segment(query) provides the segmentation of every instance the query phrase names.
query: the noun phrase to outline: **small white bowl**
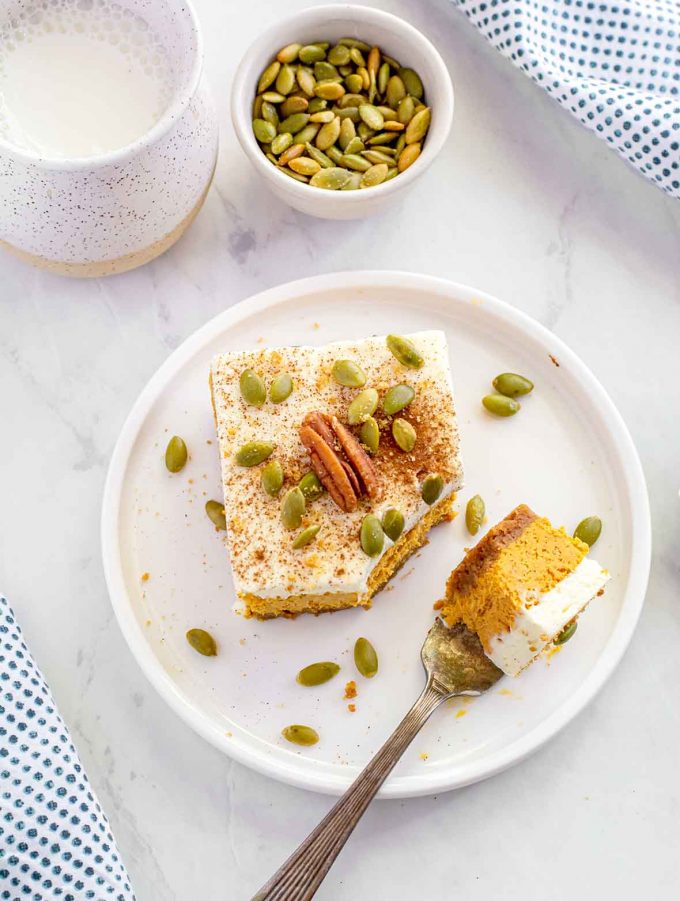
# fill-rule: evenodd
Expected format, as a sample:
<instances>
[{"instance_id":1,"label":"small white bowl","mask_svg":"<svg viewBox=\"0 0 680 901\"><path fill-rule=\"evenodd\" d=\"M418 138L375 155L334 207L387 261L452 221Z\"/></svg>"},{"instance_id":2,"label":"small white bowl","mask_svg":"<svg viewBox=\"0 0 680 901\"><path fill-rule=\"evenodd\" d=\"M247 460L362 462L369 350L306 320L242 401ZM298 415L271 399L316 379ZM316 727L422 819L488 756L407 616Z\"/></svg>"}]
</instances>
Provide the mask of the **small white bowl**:
<instances>
[{"instance_id":1,"label":"small white bowl","mask_svg":"<svg viewBox=\"0 0 680 901\"><path fill-rule=\"evenodd\" d=\"M381 210L411 186L433 161L449 135L453 117L454 93L449 73L439 53L425 36L400 18L373 8L343 4L315 7L295 14L267 28L248 49L238 68L233 82L231 102L232 121L240 144L253 165L277 196L296 209L314 216L330 219L362 218ZM281 48L292 42L336 41L343 37L354 37L379 47L402 64L417 71L424 84L426 101L432 109L432 122L420 156L405 172L385 183L371 188L353 191L331 191L308 186L284 175L264 155L252 133L252 106L260 74Z\"/></svg>"}]
</instances>

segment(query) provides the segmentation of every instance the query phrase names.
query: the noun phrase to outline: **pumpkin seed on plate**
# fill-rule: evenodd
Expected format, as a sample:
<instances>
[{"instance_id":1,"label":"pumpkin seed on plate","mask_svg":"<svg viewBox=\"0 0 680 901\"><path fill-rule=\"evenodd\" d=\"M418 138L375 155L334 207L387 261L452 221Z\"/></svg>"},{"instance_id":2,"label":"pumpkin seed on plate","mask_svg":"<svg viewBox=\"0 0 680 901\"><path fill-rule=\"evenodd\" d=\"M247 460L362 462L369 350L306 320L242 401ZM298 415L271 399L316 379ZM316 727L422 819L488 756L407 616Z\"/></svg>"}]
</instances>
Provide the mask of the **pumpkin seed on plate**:
<instances>
[{"instance_id":1,"label":"pumpkin seed on plate","mask_svg":"<svg viewBox=\"0 0 680 901\"><path fill-rule=\"evenodd\" d=\"M332 168L334 165L332 160L322 151L309 142L306 142L306 148L307 154L323 168Z\"/></svg>"},{"instance_id":2,"label":"pumpkin seed on plate","mask_svg":"<svg viewBox=\"0 0 680 901\"><path fill-rule=\"evenodd\" d=\"M338 44L346 46L350 48L354 47L365 52L370 51L370 45L358 39L354 38L343 38L338 41Z\"/></svg>"},{"instance_id":3,"label":"pumpkin seed on plate","mask_svg":"<svg viewBox=\"0 0 680 901\"><path fill-rule=\"evenodd\" d=\"M379 399L377 390L373 388L367 388L356 395L349 405L347 412L347 417L349 425L357 425L366 421L368 417L373 416L377 408Z\"/></svg>"},{"instance_id":4,"label":"pumpkin seed on plate","mask_svg":"<svg viewBox=\"0 0 680 901\"><path fill-rule=\"evenodd\" d=\"M355 361L348 359L339 359L333 364L332 371L332 377L336 383L346 387L355 388L359 388L364 386L366 382L366 375L359 365Z\"/></svg>"},{"instance_id":5,"label":"pumpkin seed on plate","mask_svg":"<svg viewBox=\"0 0 680 901\"><path fill-rule=\"evenodd\" d=\"M307 177L297 173L288 168L283 168L279 170L288 177L301 183L308 184L311 180Z\"/></svg>"},{"instance_id":6,"label":"pumpkin seed on plate","mask_svg":"<svg viewBox=\"0 0 680 901\"><path fill-rule=\"evenodd\" d=\"M183 439L178 436L173 436L169 441L165 453L165 465L169 472L174 473L180 472L186 464L188 457L188 452L187 447Z\"/></svg>"},{"instance_id":7,"label":"pumpkin seed on plate","mask_svg":"<svg viewBox=\"0 0 680 901\"><path fill-rule=\"evenodd\" d=\"M288 741L295 744L303 746L312 746L319 742L319 734L311 727L304 725L294 724L286 727L282 730L281 735Z\"/></svg>"},{"instance_id":8,"label":"pumpkin seed on plate","mask_svg":"<svg viewBox=\"0 0 680 901\"><path fill-rule=\"evenodd\" d=\"M335 113L331 110L324 110L310 115L310 122L317 124L326 124L333 121L335 117Z\"/></svg>"},{"instance_id":9,"label":"pumpkin seed on plate","mask_svg":"<svg viewBox=\"0 0 680 901\"><path fill-rule=\"evenodd\" d=\"M262 143L270 143L276 135L277 131L276 125L262 118L254 119L252 124L253 132L257 140Z\"/></svg>"},{"instance_id":10,"label":"pumpkin seed on plate","mask_svg":"<svg viewBox=\"0 0 680 901\"><path fill-rule=\"evenodd\" d=\"M291 64L283 64L277 76L275 85L277 92L287 96L294 88L296 83L296 70Z\"/></svg>"},{"instance_id":11,"label":"pumpkin seed on plate","mask_svg":"<svg viewBox=\"0 0 680 901\"><path fill-rule=\"evenodd\" d=\"M389 508L383 515L382 524L383 530L392 541L396 542L401 535L405 525L405 519L403 514L395 508Z\"/></svg>"},{"instance_id":12,"label":"pumpkin seed on plate","mask_svg":"<svg viewBox=\"0 0 680 901\"><path fill-rule=\"evenodd\" d=\"M239 380L239 385L241 396L246 403L253 406L260 407L263 405L266 399L266 388L263 380L253 369L247 368L241 374Z\"/></svg>"},{"instance_id":13,"label":"pumpkin seed on plate","mask_svg":"<svg viewBox=\"0 0 680 901\"><path fill-rule=\"evenodd\" d=\"M324 489L317 475L314 471L308 471L300 480L298 486L306 500L311 502L319 498L323 494Z\"/></svg>"},{"instance_id":14,"label":"pumpkin seed on plate","mask_svg":"<svg viewBox=\"0 0 680 901\"><path fill-rule=\"evenodd\" d=\"M437 501L443 491L444 483L443 478L437 474L429 474L424 480L422 485L421 494L422 498L426 504L431 505Z\"/></svg>"},{"instance_id":15,"label":"pumpkin seed on plate","mask_svg":"<svg viewBox=\"0 0 680 901\"><path fill-rule=\"evenodd\" d=\"M389 79L386 90L386 99L389 106L396 110L401 102L406 96L406 89L403 81L399 75L392 75Z\"/></svg>"},{"instance_id":16,"label":"pumpkin seed on plate","mask_svg":"<svg viewBox=\"0 0 680 901\"><path fill-rule=\"evenodd\" d=\"M497 392L503 395L514 398L528 394L533 390L534 384L528 379L516 373L502 373L493 380L493 386Z\"/></svg>"},{"instance_id":17,"label":"pumpkin seed on plate","mask_svg":"<svg viewBox=\"0 0 680 901\"><path fill-rule=\"evenodd\" d=\"M356 73L352 73L345 78L345 85L348 92L355 95L359 93L363 87L363 80L361 76Z\"/></svg>"},{"instance_id":18,"label":"pumpkin seed on plate","mask_svg":"<svg viewBox=\"0 0 680 901\"><path fill-rule=\"evenodd\" d=\"M356 136L356 130L354 124L350 118L341 119L341 125L337 143L344 152L346 149Z\"/></svg>"},{"instance_id":19,"label":"pumpkin seed on plate","mask_svg":"<svg viewBox=\"0 0 680 901\"><path fill-rule=\"evenodd\" d=\"M311 114L321 111L326 110L328 105L327 101L321 98L316 97L312 97L308 102L307 110Z\"/></svg>"},{"instance_id":20,"label":"pumpkin seed on plate","mask_svg":"<svg viewBox=\"0 0 680 901\"><path fill-rule=\"evenodd\" d=\"M294 140L297 144L306 145L307 142L313 141L321 127L319 124L310 122L308 125L294 135Z\"/></svg>"},{"instance_id":21,"label":"pumpkin seed on plate","mask_svg":"<svg viewBox=\"0 0 680 901\"><path fill-rule=\"evenodd\" d=\"M383 409L387 415L393 415L401 411L412 402L415 396L415 392L412 386L405 384L398 384L388 389L383 398Z\"/></svg>"},{"instance_id":22,"label":"pumpkin seed on plate","mask_svg":"<svg viewBox=\"0 0 680 901\"><path fill-rule=\"evenodd\" d=\"M393 157L385 153L381 150L368 149L361 152L361 154L373 164L377 164L384 163L390 167L396 166L396 163Z\"/></svg>"},{"instance_id":23,"label":"pumpkin seed on plate","mask_svg":"<svg viewBox=\"0 0 680 901\"><path fill-rule=\"evenodd\" d=\"M301 156L289 162L289 168L298 173L310 177L318 172L321 167L317 161Z\"/></svg>"},{"instance_id":24,"label":"pumpkin seed on plate","mask_svg":"<svg viewBox=\"0 0 680 901\"><path fill-rule=\"evenodd\" d=\"M431 120L431 112L428 106L415 114L406 127L406 144L409 145L422 142L429 128Z\"/></svg>"},{"instance_id":25,"label":"pumpkin seed on plate","mask_svg":"<svg viewBox=\"0 0 680 901\"><path fill-rule=\"evenodd\" d=\"M359 673L366 678L373 678L376 674L378 670L378 657L373 645L365 638L361 637L355 642L354 651L354 659L356 667Z\"/></svg>"},{"instance_id":26,"label":"pumpkin seed on plate","mask_svg":"<svg viewBox=\"0 0 680 901\"><path fill-rule=\"evenodd\" d=\"M417 143L406 145L399 155L397 165L400 173L405 171L419 158L421 151L421 144Z\"/></svg>"},{"instance_id":27,"label":"pumpkin seed on plate","mask_svg":"<svg viewBox=\"0 0 680 901\"><path fill-rule=\"evenodd\" d=\"M261 108L261 118L272 124L276 129L280 120L276 106L271 103L263 101Z\"/></svg>"},{"instance_id":28,"label":"pumpkin seed on plate","mask_svg":"<svg viewBox=\"0 0 680 901\"><path fill-rule=\"evenodd\" d=\"M343 186L341 190L358 190L361 186L361 181L362 175L360 172L352 171L350 170L349 174L350 176L347 182Z\"/></svg>"},{"instance_id":29,"label":"pumpkin seed on plate","mask_svg":"<svg viewBox=\"0 0 680 901\"><path fill-rule=\"evenodd\" d=\"M274 104L279 104L285 101L285 95L281 94L276 91L268 91L261 95L264 102L265 101Z\"/></svg>"},{"instance_id":30,"label":"pumpkin seed on plate","mask_svg":"<svg viewBox=\"0 0 680 901\"><path fill-rule=\"evenodd\" d=\"M191 647L203 656L217 656L217 645L212 635L204 629L197 628L186 631L186 638Z\"/></svg>"},{"instance_id":31,"label":"pumpkin seed on plate","mask_svg":"<svg viewBox=\"0 0 680 901\"><path fill-rule=\"evenodd\" d=\"M476 535L484 520L485 514L485 504L480 495L476 495L468 501L466 507L465 520L468 531L472 536Z\"/></svg>"},{"instance_id":32,"label":"pumpkin seed on plate","mask_svg":"<svg viewBox=\"0 0 680 901\"><path fill-rule=\"evenodd\" d=\"M348 182L350 175L349 171L343 168L334 167L322 169L311 178L310 184L314 186L331 190L338 190L344 187Z\"/></svg>"},{"instance_id":33,"label":"pumpkin seed on plate","mask_svg":"<svg viewBox=\"0 0 680 901\"><path fill-rule=\"evenodd\" d=\"M244 467L251 467L257 465L267 459L273 453L274 447L273 443L262 441L252 441L247 443L238 449L235 455L235 459L237 464Z\"/></svg>"},{"instance_id":34,"label":"pumpkin seed on plate","mask_svg":"<svg viewBox=\"0 0 680 901\"><path fill-rule=\"evenodd\" d=\"M293 530L299 528L306 509L305 497L299 487L295 487L286 492L283 498L281 506L281 520L285 528L289 530Z\"/></svg>"},{"instance_id":35,"label":"pumpkin seed on plate","mask_svg":"<svg viewBox=\"0 0 680 901\"><path fill-rule=\"evenodd\" d=\"M408 124L413 116L415 111L415 103L412 97L406 95L399 103L397 110L398 121L403 124Z\"/></svg>"},{"instance_id":36,"label":"pumpkin seed on plate","mask_svg":"<svg viewBox=\"0 0 680 901\"><path fill-rule=\"evenodd\" d=\"M364 123L370 128L376 131L382 130L384 123L384 118L382 114L373 104L364 104L359 105L359 114Z\"/></svg>"},{"instance_id":37,"label":"pumpkin seed on plate","mask_svg":"<svg viewBox=\"0 0 680 901\"><path fill-rule=\"evenodd\" d=\"M415 429L411 423L403 419L399 418L392 421L392 434L396 443L404 452L409 453L414 449L417 438L417 434Z\"/></svg>"},{"instance_id":38,"label":"pumpkin seed on plate","mask_svg":"<svg viewBox=\"0 0 680 901\"><path fill-rule=\"evenodd\" d=\"M276 156L278 156L286 150L292 145L293 141L292 135L286 133L277 135L271 142L271 152Z\"/></svg>"},{"instance_id":39,"label":"pumpkin seed on plate","mask_svg":"<svg viewBox=\"0 0 680 901\"><path fill-rule=\"evenodd\" d=\"M302 113L295 113L287 117L280 122L278 128L279 133L284 133L286 132L294 135L305 127L309 120L310 114L300 112Z\"/></svg>"},{"instance_id":40,"label":"pumpkin seed on plate","mask_svg":"<svg viewBox=\"0 0 680 901\"><path fill-rule=\"evenodd\" d=\"M333 80L339 80L340 76L337 67L328 61L327 60L315 62L313 68L314 75L317 82Z\"/></svg>"},{"instance_id":41,"label":"pumpkin seed on plate","mask_svg":"<svg viewBox=\"0 0 680 901\"><path fill-rule=\"evenodd\" d=\"M309 65L326 58L326 52L322 47L317 44L310 44L302 47L298 53L298 57L302 63Z\"/></svg>"},{"instance_id":42,"label":"pumpkin seed on plate","mask_svg":"<svg viewBox=\"0 0 680 901\"><path fill-rule=\"evenodd\" d=\"M361 442L371 454L377 453L379 447L380 435L380 431L376 421L371 415L361 424L360 435Z\"/></svg>"},{"instance_id":43,"label":"pumpkin seed on plate","mask_svg":"<svg viewBox=\"0 0 680 901\"><path fill-rule=\"evenodd\" d=\"M301 90L310 98L314 97L314 91L316 83L313 73L311 70L303 66L298 66L296 73L296 79Z\"/></svg>"},{"instance_id":44,"label":"pumpkin seed on plate","mask_svg":"<svg viewBox=\"0 0 680 901\"><path fill-rule=\"evenodd\" d=\"M337 663L328 661L321 662L310 664L299 671L296 677L296 681L303 686L311 687L323 684L331 679L340 671L340 667Z\"/></svg>"},{"instance_id":45,"label":"pumpkin seed on plate","mask_svg":"<svg viewBox=\"0 0 680 901\"><path fill-rule=\"evenodd\" d=\"M553 640L553 645L562 645L569 641L573 636L578 626L577 620L575 618L562 629L562 630Z\"/></svg>"},{"instance_id":46,"label":"pumpkin seed on plate","mask_svg":"<svg viewBox=\"0 0 680 901\"><path fill-rule=\"evenodd\" d=\"M386 339L387 347L399 362L408 368L419 369L423 367L424 363L424 359L417 350L413 342L408 338L402 336L392 335L388 335Z\"/></svg>"},{"instance_id":47,"label":"pumpkin seed on plate","mask_svg":"<svg viewBox=\"0 0 680 901\"><path fill-rule=\"evenodd\" d=\"M581 521L576 528L574 532L574 537L582 541L590 547L595 544L601 534L602 526L602 522L600 518L596 516L589 516Z\"/></svg>"},{"instance_id":48,"label":"pumpkin seed on plate","mask_svg":"<svg viewBox=\"0 0 680 901\"><path fill-rule=\"evenodd\" d=\"M379 518L373 514L369 513L363 518L360 531L360 541L363 551L370 557L378 556L382 551L384 543L384 533Z\"/></svg>"},{"instance_id":49,"label":"pumpkin seed on plate","mask_svg":"<svg viewBox=\"0 0 680 901\"><path fill-rule=\"evenodd\" d=\"M371 163L358 154L344 154L341 161L341 165L355 171L364 172L371 168Z\"/></svg>"},{"instance_id":50,"label":"pumpkin seed on plate","mask_svg":"<svg viewBox=\"0 0 680 901\"><path fill-rule=\"evenodd\" d=\"M485 396L482 400L482 403L487 410L494 415L502 417L508 417L516 414L520 408L519 402L514 399L501 394L493 394Z\"/></svg>"},{"instance_id":51,"label":"pumpkin seed on plate","mask_svg":"<svg viewBox=\"0 0 680 901\"><path fill-rule=\"evenodd\" d=\"M333 121L322 126L316 136L316 146L323 151L335 144L339 137L341 125L341 121L337 116Z\"/></svg>"},{"instance_id":52,"label":"pumpkin seed on plate","mask_svg":"<svg viewBox=\"0 0 680 901\"><path fill-rule=\"evenodd\" d=\"M219 531L226 531L226 519L224 506L220 501L210 500L205 503L205 510L207 515L215 527Z\"/></svg>"},{"instance_id":53,"label":"pumpkin seed on plate","mask_svg":"<svg viewBox=\"0 0 680 901\"><path fill-rule=\"evenodd\" d=\"M291 43L280 50L277 55L277 60L282 64L294 62L298 57L299 51L301 49L302 45L298 43Z\"/></svg>"},{"instance_id":54,"label":"pumpkin seed on plate","mask_svg":"<svg viewBox=\"0 0 680 901\"><path fill-rule=\"evenodd\" d=\"M277 77L281 67L281 63L275 60L263 71L258 82L257 89L257 94L260 94L273 84Z\"/></svg>"},{"instance_id":55,"label":"pumpkin seed on plate","mask_svg":"<svg viewBox=\"0 0 680 901\"><path fill-rule=\"evenodd\" d=\"M305 547L313 541L321 528L321 524L315 524L309 526L297 535L292 544L292 548L297 550Z\"/></svg>"},{"instance_id":56,"label":"pumpkin seed on plate","mask_svg":"<svg viewBox=\"0 0 680 901\"><path fill-rule=\"evenodd\" d=\"M302 155L305 149L305 145L300 143L294 143L285 150L279 157L278 164L281 167L285 167L292 160Z\"/></svg>"},{"instance_id":57,"label":"pumpkin seed on plate","mask_svg":"<svg viewBox=\"0 0 680 901\"><path fill-rule=\"evenodd\" d=\"M317 84L315 88L315 96L328 100L335 101L339 100L346 92L344 87L340 84L332 81L326 81Z\"/></svg>"},{"instance_id":58,"label":"pumpkin seed on plate","mask_svg":"<svg viewBox=\"0 0 680 901\"><path fill-rule=\"evenodd\" d=\"M348 64L350 60L350 55L349 48L344 45L338 44L331 48L327 54L327 58L330 63L336 66L343 66Z\"/></svg>"},{"instance_id":59,"label":"pumpkin seed on plate","mask_svg":"<svg viewBox=\"0 0 680 901\"><path fill-rule=\"evenodd\" d=\"M270 386L269 392L271 401L276 404L281 403L287 399L293 391L294 385L293 380L290 374L286 372L278 375L274 378ZM299 160L291 162L300 162Z\"/></svg>"},{"instance_id":60,"label":"pumpkin seed on plate","mask_svg":"<svg viewBox=\"0 0 680 901\"><path fill-rule=\"evenodd\" d=\"M362 140L357 136L353 137L348 144L344 149L345 155L355 155L359 153L365 149L365 146Z\"/></svg>"},{"instance_id":61,"label":"pumpkin seed on plate","mask_svg":"<svg viewBox=\"0 0 680 901\"><path fill-rule=\"evenodd\" d=\"M284 478L283 468L278 460L270 460L263 468L261 474L261 483L264 490L269 496L274 497L278 496L283 484Z\"/></svg>"},{"instance_id":62,"label":"pumpkin seed on plate","mask_svg":"<svg viewBox=\"0 0 680 901\"><path fill-rule=\"evenodd\" d=\"M365 170L362 176L361 183L361 188L366 188L375 186L384 182L387 176L389 168L387 164L384 163L372 164L369 169Z\"/></svg>"},{"instance_id":63,"label":"pumpkin seed on plate","mask_svg":"<svg viewBox=\"0 0 680 901\"><path fill-rule=\"evenodd\" d=\"M403 82L407 92L413 97L418 100L422 99L424 92L422 81L416 72L412 68L404 67L399 70L399 76Z\"/></svg>"},{"instance_id":64,"label":"pumpkin seed on plate","mask_svg":"<svg viewBox=\"0 0 680 901\"><path fill-rule=\"evenodd\" d=\"M390 76L390 66L388 62L383 62L378 70L377 83L378 92L380 95L384 95L386 91Z\"/></svg>"}]
</instances>

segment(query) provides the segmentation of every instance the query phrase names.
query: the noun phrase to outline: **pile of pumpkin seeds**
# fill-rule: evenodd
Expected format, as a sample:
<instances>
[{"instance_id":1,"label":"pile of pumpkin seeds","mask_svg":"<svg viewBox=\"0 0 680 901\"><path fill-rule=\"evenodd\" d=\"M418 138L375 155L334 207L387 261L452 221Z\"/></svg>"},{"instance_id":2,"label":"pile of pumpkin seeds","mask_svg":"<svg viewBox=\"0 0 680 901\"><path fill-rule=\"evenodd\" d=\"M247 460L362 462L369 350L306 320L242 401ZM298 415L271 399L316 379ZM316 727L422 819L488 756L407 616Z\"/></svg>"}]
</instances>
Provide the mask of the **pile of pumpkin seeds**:
<instances>
[{"instance_id":1,"label":"pile of pumpkin seeds","mask_svg":"<svg viewBox=\"0 0 680 901\"><path fill-rule=\"evenodd\" d=\"M267 158L289 177L315 187L336 190L352 190L377 186L406 170L419 157L431 120L431 109L425 104L423 84L418 74L365 42L344 37L335 45L320 41L305 45L293 43L282 48L260 76L253 108L253 132Z\"/></svg>"}]
</instances>

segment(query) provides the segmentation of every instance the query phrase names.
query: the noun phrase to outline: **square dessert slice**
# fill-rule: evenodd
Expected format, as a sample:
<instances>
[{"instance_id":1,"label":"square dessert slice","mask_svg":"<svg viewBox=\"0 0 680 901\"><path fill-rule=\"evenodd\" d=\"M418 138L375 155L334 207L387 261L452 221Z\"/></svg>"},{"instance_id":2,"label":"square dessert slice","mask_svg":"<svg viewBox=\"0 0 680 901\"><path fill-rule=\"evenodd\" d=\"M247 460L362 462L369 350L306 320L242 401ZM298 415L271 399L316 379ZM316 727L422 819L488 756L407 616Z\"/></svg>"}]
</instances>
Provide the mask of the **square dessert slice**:
<instances>
[{"instance_id":1,"label":"square dessert slice","mask_svg":"<svg viewBox=\"0 0 680 901\"><path fill-rule=\"evenodd\" d=\"M213 359L210 380L220 451L229 550L236 592L244 615L264 618L308 612L317 613L360 605L366 606L410 555L425 543L429 528L453 516L454 492L462 486L462 473L446 341L442 332L429 330L390 342L383 336L316 347L307 346L225 353ZM286 373L292 381L292 392L273 393L278 403L271 401L271 387ZM264 445L248 459L248 447L253 441ZM247 381L246 395L257 404L245 402L240 385ZM277 474L283 473L283 483L277 493ZM270 493L263 489L263 472Z\"/></svg>"},{"instance_id":2,"label":"square dessert slice","mask_svg":"<svg viewBox=\"0 0 680 901\"><path fill-rule=\"evenodd\" d=\"M441 613L450 626L461 619L479 637L488 657L508 675L518 675L583 610L594 596L600 594L609 577L609 573L587 555L588 545L567 535L563 529L554 529L547 519L538 517L527 505L520 505L485 535L449 576Z\"/></svg>"}]
</instances>

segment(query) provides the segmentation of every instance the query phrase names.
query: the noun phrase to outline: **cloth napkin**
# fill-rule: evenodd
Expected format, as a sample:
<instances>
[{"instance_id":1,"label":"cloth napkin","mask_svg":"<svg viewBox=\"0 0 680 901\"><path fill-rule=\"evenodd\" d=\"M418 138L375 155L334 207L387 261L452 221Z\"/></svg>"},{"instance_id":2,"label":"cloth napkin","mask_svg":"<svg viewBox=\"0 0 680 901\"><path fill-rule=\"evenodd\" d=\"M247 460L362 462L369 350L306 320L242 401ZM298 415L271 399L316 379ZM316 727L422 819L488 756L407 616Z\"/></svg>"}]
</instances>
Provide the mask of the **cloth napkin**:
<instances>
[{"instance_id":1,"label":"cloth napkin","mask_svg":"<svg viewBox=\"0 0 680 901\"><path fill-rule=\"evenodd\" d=\"M680 198L680 3L675 0L485 0L453 0L499 52L509 59L658 187L672 196Z\"/></svg>"},{"instance_id":2,"label":"cloth napkin","mask_svg":"<svg viewBox=\"0 0 680 901\"><path fill-rule=\"evenodd\" d=\"M134 896L107 820L88 781L66 726L57 712L53 698L25 643L7 600L0 595L0 900L5 901L46 901L54 899L61 901L134 901Z\"/></svg>"}]
</instances>

